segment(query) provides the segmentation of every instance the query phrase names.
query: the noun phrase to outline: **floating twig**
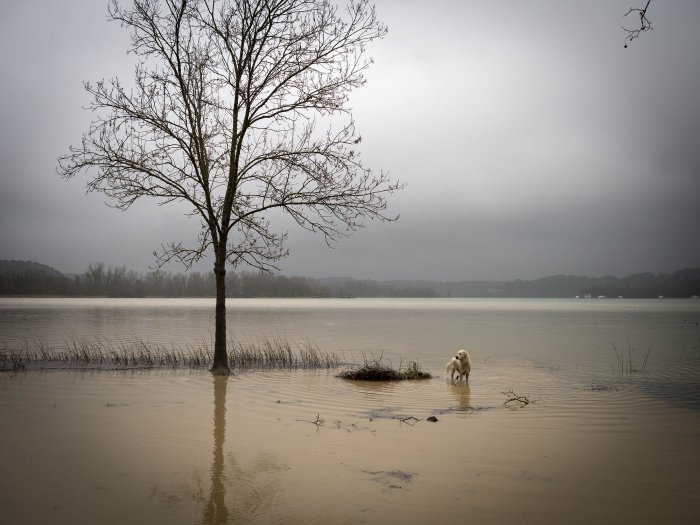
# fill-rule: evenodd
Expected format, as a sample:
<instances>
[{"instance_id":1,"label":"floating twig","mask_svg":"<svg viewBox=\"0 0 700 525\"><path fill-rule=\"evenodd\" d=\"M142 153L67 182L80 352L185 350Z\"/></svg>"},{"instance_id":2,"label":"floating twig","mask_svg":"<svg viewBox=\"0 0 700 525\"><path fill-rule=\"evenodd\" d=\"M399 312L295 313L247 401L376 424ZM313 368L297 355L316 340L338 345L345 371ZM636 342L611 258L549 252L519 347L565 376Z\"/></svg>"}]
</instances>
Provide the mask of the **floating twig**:
<instances>
[{"instance_id":1,"label":"floating twig","mask_svg":"<svg viewBox=\"0 0 700 525\"><path fill-rule=\"evenodd\" d=\"M512 389L501 393L506 396L506 400L503 404L504 406L508 406L512 408L521 408L526 406L530 404L531 402L528 395L522 395L516 394Z\"/></svg>"}]
</instances>

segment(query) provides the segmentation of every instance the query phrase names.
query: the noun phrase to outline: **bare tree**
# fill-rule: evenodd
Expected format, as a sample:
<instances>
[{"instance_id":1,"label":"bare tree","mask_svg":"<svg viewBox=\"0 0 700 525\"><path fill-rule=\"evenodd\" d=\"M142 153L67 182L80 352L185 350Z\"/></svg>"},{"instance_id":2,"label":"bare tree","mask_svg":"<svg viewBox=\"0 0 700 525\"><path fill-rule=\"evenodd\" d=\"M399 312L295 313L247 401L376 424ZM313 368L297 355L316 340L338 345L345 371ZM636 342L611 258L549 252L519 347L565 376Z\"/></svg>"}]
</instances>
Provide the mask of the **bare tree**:
<instances>
[{"instance_id":1,"label":"bare tree","mask_svg":"<svg viewBox=\"0 0 700 525\"><path fill-rule=\"evenodd\" d=\"M90 263L88 269L84 275L84 281L87 287L90 292L98 294L102 292L105 286L106 280L106 265L101 261L100 263Z\"/></svg>"},{"instance_id":2,"label":"bare tree","mask_svg":"<svg viewBox=\"0 0 700 525\"><path fill-rule=\"evenodd\" d=\"M371 62L365 55L365 45L387 33L367 0L350 0L342 9L325 0L135 0L129 10L112 0L108 17L131 30L132 50L139 58L133 89L127 90L118 79L83 84L93 99L90 109L98 113L79 145L59 159L59 173L68 180L83 170L88 172L87 190L104 192L118 209L127 209L140 197L154 197L161 203L184 202L202 226L197 244L186 247L182 241L163 245L161 252L155 252L158 267L174 259L189 267L212 250L216 287L214 372L227 372L225 300L226 264L244 264L271 271L286 253L282 245L287 233L274 232L266 215L276 209L288 213L300 227L323 234L328 244L360 227L363 219L397 220L386 214L386 197L403 186L382 173L376 175L363 166L355 149L360 140L348 108L349 92L365 83L364 75Z\"/></svg>"},{"instance_id":3,"label":"bare tree","mask_svg":"<svg viewBox=\"0 0 700 525\"><path fill-rule=\"evenodd\" d=\"M627 16L634 13L640 18L640 28L629 29L622 26L622 28L626 33L625 43L624 47L627 48L629 43L633 40L639 37L642 33L653 29L650 21L647 17L647 12L651 0L647 0L646 6L642 9L638 8L630 8L624 16Z\"/></svg>"}]
</instances>

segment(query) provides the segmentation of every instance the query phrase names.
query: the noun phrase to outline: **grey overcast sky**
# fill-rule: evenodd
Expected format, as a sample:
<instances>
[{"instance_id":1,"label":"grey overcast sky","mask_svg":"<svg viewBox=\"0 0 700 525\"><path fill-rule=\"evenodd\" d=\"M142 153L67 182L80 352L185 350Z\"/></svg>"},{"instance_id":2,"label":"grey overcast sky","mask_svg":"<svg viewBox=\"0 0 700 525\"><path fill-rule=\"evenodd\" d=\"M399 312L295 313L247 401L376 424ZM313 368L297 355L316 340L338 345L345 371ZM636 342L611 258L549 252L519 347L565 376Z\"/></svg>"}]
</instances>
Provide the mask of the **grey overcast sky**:
<instances>
[{"instance_id":1,"label":"grey overcast sky","mask_svg":"<svg viewBox=\"0 0 700 525\"><path fill-rule=\"evenodd\" d=\"M559 273L621 276L644 271L665 273L700 263L700 1L652 1L648 15L655 27L624 49L623 23L632 26L637 20L622 17L630 7L643 7L645 0L459 0L376 0L379 17L389 28L389 35L368 49L375 61L366 85L352 96L353 114L361 135L364 164L407 183L407 187L391 199L390 212L402 215L396 223L371 223L330 250L321 238L300 230L279 218L279 229L289 231L289 257L282 262L284 273L292 275L448 280L537 278ZM117 24L106 22L106 1L83 0L0 2L0 258L37 260L65 272L83 272L90 262L102 261L143 271L153 263L152 252L164 241L195 239L199 224L184 218L179 208L143 201L124 213L106 206L102 194L85 194L85 178L63 182L56 173L57 158L78 143L92 116L81 108L90 102L80 82L117 76L124 82L132 80L134 55L126 55L129 34Z\"/></svg>"}]
</instances>

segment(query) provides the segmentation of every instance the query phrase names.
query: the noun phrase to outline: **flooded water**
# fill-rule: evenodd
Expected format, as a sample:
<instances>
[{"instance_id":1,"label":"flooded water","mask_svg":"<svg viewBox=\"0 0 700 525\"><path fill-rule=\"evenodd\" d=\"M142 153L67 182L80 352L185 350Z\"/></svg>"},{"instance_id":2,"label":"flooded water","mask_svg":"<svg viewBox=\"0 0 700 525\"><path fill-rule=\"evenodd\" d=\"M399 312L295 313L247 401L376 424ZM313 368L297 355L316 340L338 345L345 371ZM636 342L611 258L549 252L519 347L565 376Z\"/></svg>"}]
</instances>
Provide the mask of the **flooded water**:
<instances>
[{"instance_id":1,"label":"flooded water","mask_svg":"<svg viewBox=\"0 0 700 525\"><path fill-rule=\"evenodd\" d=\"M349 382L335 377L338 370L240 370L228 378L215 378L202 370L108 371L40 371L0 374L0 448L3 458L0 480L1 520L8 523L431 523L695 523L700 506L696 496L700 473L700 306L697 300L232 300L229 304L229 330L239 339L283 336L291 341L308 340L348 361L361 361L363 354L382 355L395 365L414 359L435 376L431 380L385 384ZM212 339L213 302L209 300L0 299L0 348L15 348L36 337L55 346L75 337L123 338L135 336L154 343L183 345ZM444 363L462 345L470 350L474 366L468 385L452 385L444 378ZM531 403L523 408L503 407L507 390L527 396Z\"/></svg>"}]
</instances>

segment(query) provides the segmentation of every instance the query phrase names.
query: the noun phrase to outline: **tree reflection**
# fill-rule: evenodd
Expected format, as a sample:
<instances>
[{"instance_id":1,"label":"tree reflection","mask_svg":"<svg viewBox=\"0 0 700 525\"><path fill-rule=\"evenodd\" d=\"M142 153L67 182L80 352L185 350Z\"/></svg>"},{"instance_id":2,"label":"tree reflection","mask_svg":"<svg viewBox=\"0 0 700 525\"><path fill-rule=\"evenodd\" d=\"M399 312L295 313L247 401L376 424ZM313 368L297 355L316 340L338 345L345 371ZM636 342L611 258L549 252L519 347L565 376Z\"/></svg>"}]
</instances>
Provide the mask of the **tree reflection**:
<instances>
[{"instance_id":1,"label":"tree reflection","mask_svg":"<svg viewBox=\"0 0 700 525\"><path fill-rule=\"evenodd\" d=\"M225 500L224 457L223 449L225 440L225 429L226 397L228 381L228 375L214 375L214 428L213 432L214 442L211 472L211 489L208 501L204 511L202 523L208 525L222 525L228 523L229 513Z\"/></svg>"}]
</instances>

